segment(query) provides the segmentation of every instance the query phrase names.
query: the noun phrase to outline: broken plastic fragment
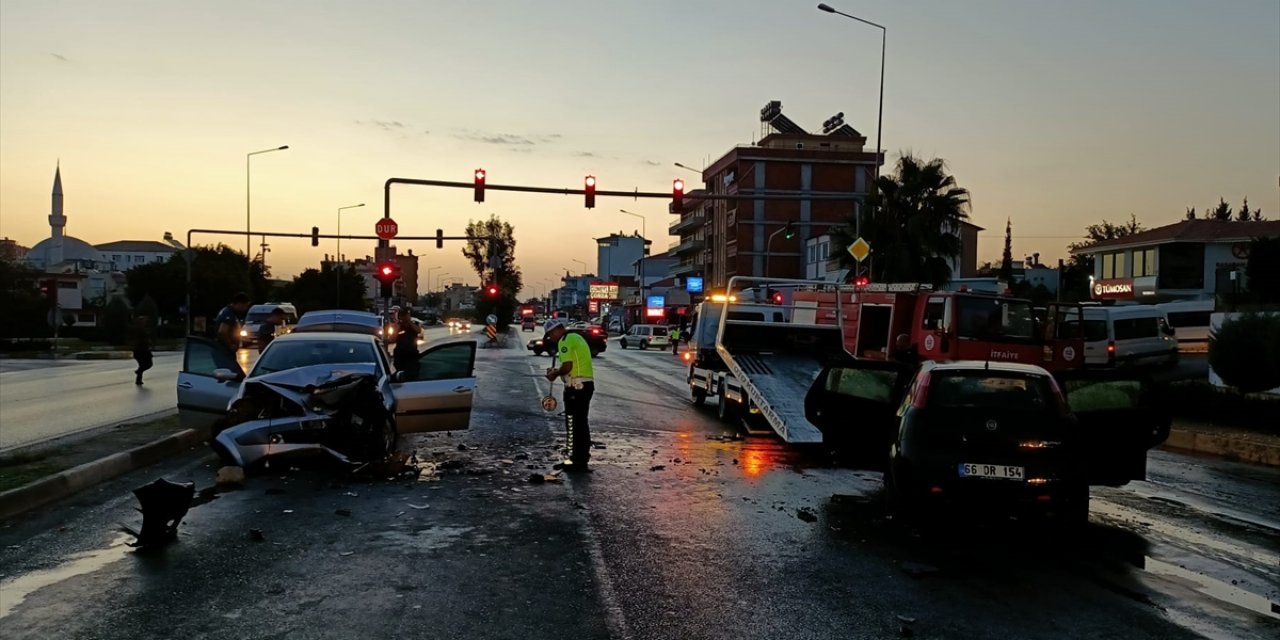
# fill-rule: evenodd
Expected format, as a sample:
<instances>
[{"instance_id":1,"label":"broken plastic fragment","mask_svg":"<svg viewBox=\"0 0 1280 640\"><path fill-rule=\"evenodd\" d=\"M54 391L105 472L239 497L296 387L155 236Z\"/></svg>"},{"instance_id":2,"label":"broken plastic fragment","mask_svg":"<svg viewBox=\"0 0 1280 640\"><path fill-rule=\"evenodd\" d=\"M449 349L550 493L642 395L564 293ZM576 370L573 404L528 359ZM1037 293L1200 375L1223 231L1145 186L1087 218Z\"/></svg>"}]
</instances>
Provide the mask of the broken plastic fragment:
<instances>
[{"instance_id":1,"label":"broken plastic fragment","mask_svg":"<svg viewBox=\"0 0 1280 640\"><path fill-rule=\"evenodd\" d=\"M143 518L141 530L136 536L136 541L132 546L146 548L161 546L176 539L179 524L190 508L195 494L194 483L176 483L163 479L158 479L133 491L138 500Z\"/></svg>"}]
</instances>

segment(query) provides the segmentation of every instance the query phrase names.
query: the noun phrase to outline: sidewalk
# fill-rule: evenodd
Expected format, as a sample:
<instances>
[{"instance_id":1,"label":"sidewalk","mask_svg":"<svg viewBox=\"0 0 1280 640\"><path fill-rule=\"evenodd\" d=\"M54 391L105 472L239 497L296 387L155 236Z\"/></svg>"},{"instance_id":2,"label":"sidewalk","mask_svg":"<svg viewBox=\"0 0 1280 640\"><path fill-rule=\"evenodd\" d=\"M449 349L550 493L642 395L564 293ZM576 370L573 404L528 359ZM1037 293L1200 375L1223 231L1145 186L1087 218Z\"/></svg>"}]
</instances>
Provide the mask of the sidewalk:
<instances>
[{"instance_id":1,"label":"sidewalk","mask_svg":"<svg viewBox=\"0 0 1280 640\"><path fill-rule=\"evenodd\" d=\"M1194 421L1175 419L1170 433L1162 448L1208 455L1246 463L1280 467L1280 436L1270 435Z\"/></svg>"}]
</instances>

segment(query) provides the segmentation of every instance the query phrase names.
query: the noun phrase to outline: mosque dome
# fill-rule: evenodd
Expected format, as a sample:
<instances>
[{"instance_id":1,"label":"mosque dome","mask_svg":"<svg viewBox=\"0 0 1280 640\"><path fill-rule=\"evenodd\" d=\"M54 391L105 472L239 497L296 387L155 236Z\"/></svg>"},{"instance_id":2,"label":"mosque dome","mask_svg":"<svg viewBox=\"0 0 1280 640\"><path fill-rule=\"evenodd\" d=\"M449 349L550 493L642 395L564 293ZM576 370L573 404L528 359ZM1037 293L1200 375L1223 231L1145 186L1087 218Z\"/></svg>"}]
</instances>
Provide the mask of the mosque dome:
<instances>
[{"instance_id":1,"label":"mosque dome","mask_svg":"<svg viewBox=\"0 0 1280 640\"><path fill-rule=\"evenodd\" d=\"M61 262L77 262L88 268L97 268L109 261L102 253L89 243L71 236L62 236L60 239L62 246ZM51 260L56 253L54 249L54 243L60 240L56 238L48 238L39 242L30 249L26 256L27 261L38 265L42 268L49 269L56 265Z\"/></svg>"}]
</instances>

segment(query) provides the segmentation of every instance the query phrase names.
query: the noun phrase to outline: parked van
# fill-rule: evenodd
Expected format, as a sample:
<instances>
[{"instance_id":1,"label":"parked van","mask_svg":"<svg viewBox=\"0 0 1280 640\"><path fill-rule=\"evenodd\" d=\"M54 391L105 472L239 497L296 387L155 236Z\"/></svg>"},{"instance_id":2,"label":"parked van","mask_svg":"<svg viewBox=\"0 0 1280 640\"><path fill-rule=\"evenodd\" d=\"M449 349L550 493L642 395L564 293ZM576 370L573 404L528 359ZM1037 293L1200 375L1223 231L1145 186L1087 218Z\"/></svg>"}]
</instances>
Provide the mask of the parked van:
<instances>
[{"instance_id":1,"label":"parked van","mask_svg":"<svg viewBox=\"0 0 1280 640\"><path fill-rule=\"evenodd\" d=\"M620 343L622 349L626 349L631 345L643 350L650 348L665 349L671 346L667 327L662 325L637 324L632 326L626 334L621 338Z\"/></svg>"},{"instance_id":2,"label":"parked van","mask_svg":"<svg viewBox=\"0 0 1280 640\"><path fill-rule=\"evenodd\" d=\"M1173 329L1169 326L1164 312L1152 305L1132 305L1128 306L1089 306L1084 308L1085 365L1097 367L1152 366L1171 366L1178 361L1178 348Z\"/></svg>"},{"instance_id":3,"label":"parked van","mask_svg":"<svg viewBox=\"0 0 1280 640\"><path fill-rule=\"evenodd\" d=\"M1188 300L1186 301L1170 302L1157 304L1156 308L1165 312L1168 324L1176 331L1176 340L1181 343L1207 343L1209 336L1211 316L1214 311L1215 304L1213 300Z\"/></svg>"},{"instance_id":4,"label":"parked van","mask_svg":"<svg viewBox=\"0 0 1280 640\"><path fill-rule=\"evenodd\" d=\"M267 303L251 306L246 315L241 331L241 343L244 348L255 346L259 326L268 319L274 309L279 308L285 312L285 325L276 329L276 337L291 332L298 321L298 314L294 305L290 303Z\"/></svg>"}]
</instances>

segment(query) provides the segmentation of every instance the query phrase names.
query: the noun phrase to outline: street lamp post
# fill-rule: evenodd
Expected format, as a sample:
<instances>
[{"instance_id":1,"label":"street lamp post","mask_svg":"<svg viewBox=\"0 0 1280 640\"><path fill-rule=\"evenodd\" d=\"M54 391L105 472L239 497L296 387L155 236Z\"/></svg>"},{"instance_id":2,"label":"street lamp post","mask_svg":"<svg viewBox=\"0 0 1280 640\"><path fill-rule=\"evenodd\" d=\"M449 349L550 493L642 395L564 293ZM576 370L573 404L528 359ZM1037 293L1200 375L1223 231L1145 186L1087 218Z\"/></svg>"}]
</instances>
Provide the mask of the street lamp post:
<instances>
[{"instance_id":1,"label":"street lamp post","mask_svg":"<svg viewBox=\"0 0 1280 640\"><path fill-rule=\"evenodd\" d=\"M443 273L438 275L436 281L436 289L439 289L443 279L447 276L452 275L448 273Z\"/></svg>"},{"instance_id":2,"label":"street lamp post","mask_svg":"<svg viewBox=\"0 0 1280 640\"><path fill-rule=\"evenodd\" d=\"M788 221L784 227L771 233L766 244L766 251L765 266L763 276L767 278L771 276L769 269L770 260L772 253L771 246L775 237L780 234L785 234L786 239L790 239L794 237L794 233L791 222Z\"/></svg>"},{"instance_id":3,"label":"street lamp post","mask_svg":"<svg viewBox=\"0 0 1280 640\"><path fill-rule=\"evenodd\" d=\"M575 259L571 259L571 261L581 264L583 268L581 273L585 275L588 271L587 267L587 263L583 261Z\"/></svg>"},{"instance_id":4,"label":"street lamp post","mask_svg":"<svg viewBox=\"0 0 1280 640\"><path fill-rule=\"evenodd\" d=\"M340 309L341 281L341 274L345 266L341 259L340 247L341 243L341 220L343 211L356 208L365 207L364 203L347 206L338 208L337 225L337 243L334 261L336 275L335 307Z\"/></svg>"},{"instance_id":5,"label":"street lamp post","mask_svg":"<svg viewBox=\"0 0 1280 640\"><path fill-rule=\"evenodd\" d=\"M645 281L646 274L647 240L646 218L642 215L627 211L623 209L619 209L620 212L634 217L640 218L642 222L642 253L640 261L640 287L642 302L645 298L647 287Z\"/></svg>"},{"instance_id":6,"label":"street lamp post","mask_svg":"<svg viewBox=\"0 0 1280 640\"><path fill-rule=\"evenodd\" d=\"M432 293L435 290L431 288L432 280L432 272L443 267L440 265L436 265L438 266L430 267L427 272L426 284Z\"/></svg>"},{"instance_id":7,"label":"street lamp post","mask_svg":"<svg viewBox=\"0 0 1280 640\"><path fill-rule=\"evenodd\" d=\"M246 257L250 264L250 277L252 272L251 269L252 258L251 249L251 203L250 192L250 160L252 156L276 151L287 150L289 145L283 145L278 147L246 153Z\"/></svg>"},{"instance_id":8,"label":"street lamp post","mask_svg":"<svg viewBox=\"0 0 1280 640\"><path fill-rule=\"evenodd\" d=\"M879 103L877 121L877 133L876 137L877 155L874 169L875 181L872 189L878 188L878 179L880 175L881 155L883 153L881 143L884 88L884 77L887 30L885 26L839 11L824 3L816 5L818 9L822 11L843 16L862 23L878 28L882 31L882 44L880 76ZM857 219L859 230L856 232L860 234L860 214Z\"/></svg>"},{"instance_id":9,"label":"street lamp post","mask_svg":"<svg viewBox=\"0 0 1280 640\"><path fill-rule=\"evenodd\" d=\"M674 166L696 173L701 176L703 172L702 171L689 166L683 164L679 162L674 162Z\"/></svg>"}]
</instances>

